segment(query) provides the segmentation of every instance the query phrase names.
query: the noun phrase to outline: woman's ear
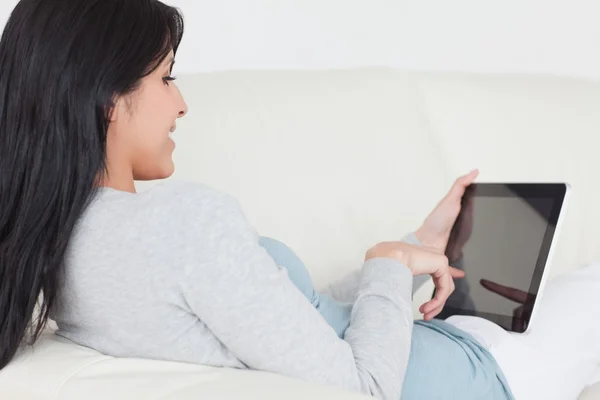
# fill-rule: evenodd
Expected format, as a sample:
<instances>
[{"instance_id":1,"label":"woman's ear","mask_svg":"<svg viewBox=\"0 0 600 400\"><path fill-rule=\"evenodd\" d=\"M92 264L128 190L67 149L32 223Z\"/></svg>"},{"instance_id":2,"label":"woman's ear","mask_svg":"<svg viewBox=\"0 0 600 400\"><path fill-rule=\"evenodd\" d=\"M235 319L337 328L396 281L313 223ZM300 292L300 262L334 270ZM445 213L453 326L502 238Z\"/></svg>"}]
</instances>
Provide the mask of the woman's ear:
<instances>
[{"instance_id":1,"label":"woman's ear","mask_svg":"<svg viewBox=\"0 0 600 400\"><path fill-rule=\"evenodd\" d=\"M122 114L131 107L130 102L130 98L126 96L120 96L113 101L113 105L109 109L108 116L109 122L115 122L124 115Z\"/></svg>"},{"instance_id":2,"label":"woman's ear","mask_svg":"<svg viewBox=\"0 0 600 400\"><path fill-rule=\"evenodd\" d=\"M110 123L114 122L118 119L119 115L119 111L121 99L121 97L120 97L115 100L117 101L112 103L114 104L108 108L108 119Z\"/></svg>"},{"instance_id":3,"label":"woman's ear","mask_svg":"<svg viewBox=\"0 0 600 400\"><path fill-rule=\"evenodd\" d=\"M111 107L109 108L108 109L108 121L112 123L113 122L116 120L115 114L116 112L115 107Z\"/></svg>"}]
</instances>

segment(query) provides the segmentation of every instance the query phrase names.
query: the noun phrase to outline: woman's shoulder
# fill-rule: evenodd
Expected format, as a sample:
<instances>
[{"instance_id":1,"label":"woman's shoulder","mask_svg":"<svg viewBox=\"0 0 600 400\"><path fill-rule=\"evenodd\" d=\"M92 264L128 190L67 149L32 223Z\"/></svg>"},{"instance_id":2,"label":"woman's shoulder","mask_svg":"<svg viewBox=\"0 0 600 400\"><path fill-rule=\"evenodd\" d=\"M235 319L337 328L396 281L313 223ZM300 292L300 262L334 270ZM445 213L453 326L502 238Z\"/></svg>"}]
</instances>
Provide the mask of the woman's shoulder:
<instances>
[{"instance_id":1,"label":"woman's shoulder","mask_svg":"<svg viewBox=\"0 0 600 400\"><path fill-rule=\"evenodd\" d=\"M238 240L243 237L255 240L257 233L247 218L239 201L232 195L226 192L202 183L179 180L170 180L161 182L148 191L143 193L150 194L152 199L149 203L144 205L143 220L151 221L162 230L176 230L178 240L186 241L185 237L196 244L211 236Z\"/></svg>"},{"instance_id":2,"label":"woman's shoulder","mask_svg":"<svg viewBox=\"0 0 600 400\"><path fill-rule=\"evenodd\" d=\"M131 221L140 219L149 221L162 223L166 220L182 222L187 219L197 223L199 220L206 221L216 214L220 214L224 210L236 209L239 207L236 199L226 192L202 183L182 180L164 180L142 189L135 194L105 188L95 203L90 209L88 214L95 215L104 218L108 215L115 218Z\"/></svg>"},{"instance_id":3,"label":"woman's shoulder","mask_svg":"<svg viewBox=\"0 0 600 400\"><path fill-rule=\"evenodd\" d=\"M168 179L155 184L154 186L147 190L139 192L140 196L149 195L153 197L167 197L184 198L181 196L192 196L195 198L219 199L229 197L229 195L223 191L221 191L216 188L203 183L193 181L183 180Z\"/></svg>"},{"instance_id":4,"label":"woman's shoulder","mask_svg":"<svg viewBox=\"0 0 600 400\"><path fill-rule=\"evenodd\" d=\"M164 196L184 200L192 200L195 204L199 201L204 202L209 202L218 204L223 202L226 203L236 202L237 200L231 195L224 191L200 182L184 180L166 180L159 183L152 189L160 196Z\"/></svg>"},{"instance_id":5,"label":"woman's shoulder","mask_svg":"<svg viewBox=\"0 0 600 400\"><path fill-rule=\"evenodd\" d=\"M174 212L187 213L193 213L195 217L202 215L210 216L225 210L240 209L237 199L228 193L206 184L192 181L180 180L166 180L157 184L149 190L140 193L141 198L147 197L150 204L147 204L150 209L158 207L162 205L169 208Z\"/></svg>"}]
</instances>

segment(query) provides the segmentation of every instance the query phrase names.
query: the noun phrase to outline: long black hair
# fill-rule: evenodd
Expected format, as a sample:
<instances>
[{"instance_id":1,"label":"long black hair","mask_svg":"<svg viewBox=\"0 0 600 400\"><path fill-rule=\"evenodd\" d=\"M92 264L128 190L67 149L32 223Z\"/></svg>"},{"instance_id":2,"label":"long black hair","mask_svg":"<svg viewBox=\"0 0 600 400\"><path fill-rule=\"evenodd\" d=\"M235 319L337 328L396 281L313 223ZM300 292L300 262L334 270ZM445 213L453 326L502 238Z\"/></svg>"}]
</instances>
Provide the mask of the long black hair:
<instances>
[{"instance_id":1,"label":"long black hair","mask_svg":"<svg viewBox=\"0 0 600 400\"><path fill-rule=\"evenodd\" d=\"M79 218L95 195L99 177L106 177L106 147L109 113L117 97L134 92L139 86L141 79L154 71L172 50L176 52L183 34L183 18L179 10L155 0L21 0L11 14L0 40L0 370L6 366L25 342L33 343L44 329L60 286L64 260L70 237Z\"/></svg>"}]
</instances>

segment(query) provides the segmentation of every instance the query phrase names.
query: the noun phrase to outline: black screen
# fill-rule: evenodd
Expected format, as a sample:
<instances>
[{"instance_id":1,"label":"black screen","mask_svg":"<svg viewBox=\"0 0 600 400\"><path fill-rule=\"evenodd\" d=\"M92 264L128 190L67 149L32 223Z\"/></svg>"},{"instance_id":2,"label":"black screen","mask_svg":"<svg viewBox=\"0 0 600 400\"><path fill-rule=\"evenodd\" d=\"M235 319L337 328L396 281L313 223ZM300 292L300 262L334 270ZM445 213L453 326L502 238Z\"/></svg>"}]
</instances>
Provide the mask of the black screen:
<instances>
[{"instance_id":1,"label":"black screen","mask_svg":"<svg viewBox=\"0 0 600 400\"><path fill-rule=\"evenodd\" d=\"M452 231L446 252L451 265L465 271L467 277L455 280L456 289L448 299L444 309L438 318L446 318L452 315L476 315L492 320L508 330L522 331L526 329L533 303L536 297L565 193L565 186L560 184L473 184L467 190L463 198L461 211ZM511 295L520 299L510 299L489 289L485 281L495 283L511 289Z\"/></svg>"}]
</instances>

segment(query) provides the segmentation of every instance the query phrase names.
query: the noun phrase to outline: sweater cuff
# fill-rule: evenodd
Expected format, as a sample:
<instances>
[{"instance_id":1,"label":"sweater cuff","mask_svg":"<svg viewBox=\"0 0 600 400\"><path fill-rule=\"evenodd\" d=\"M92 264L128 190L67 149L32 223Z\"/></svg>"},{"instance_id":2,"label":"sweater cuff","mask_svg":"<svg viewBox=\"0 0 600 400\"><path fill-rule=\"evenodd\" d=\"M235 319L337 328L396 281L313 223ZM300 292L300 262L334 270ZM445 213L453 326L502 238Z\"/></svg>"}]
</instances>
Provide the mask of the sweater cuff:
<instances>
[{"instance_id":1,"label":"sweater cuff","mask_svg":"<svg viewBox=\"0 0 600 400\"><path fill-rule=\"evenodd\" d=\"M422 244L416 236L414 232L412 232L408 234L402 239L402 241L412 245L421 246Z\"/></svg>"},{"instance_id":2,"label":"sweater cuff","mask_svg":"<svg viewBox=\"0 0 600 400\"><path fill-rule=\"evenodd\" d=\"M412 293L414 293L422 287L425 283L429 281L430 276L426 274L421 275L417 275L413 277ZM412 245L421 246L422 244L413 231L404 237L402 241Z\"/></svg>"},{"instance_id":3,"label":"sweater cuff","mask_svg":"<svg viewBox=\"0 0 600 400\"><path fill-rule=\"evenodd\" d=\"M391 299L398 303L401 308L406 304L411 304L413 279L411 270L402 263L392 258L378 257L367 260L363 265L362 272L361 281L357 297L368 294L377 295Z\"/></svg>"}]
</instances>

